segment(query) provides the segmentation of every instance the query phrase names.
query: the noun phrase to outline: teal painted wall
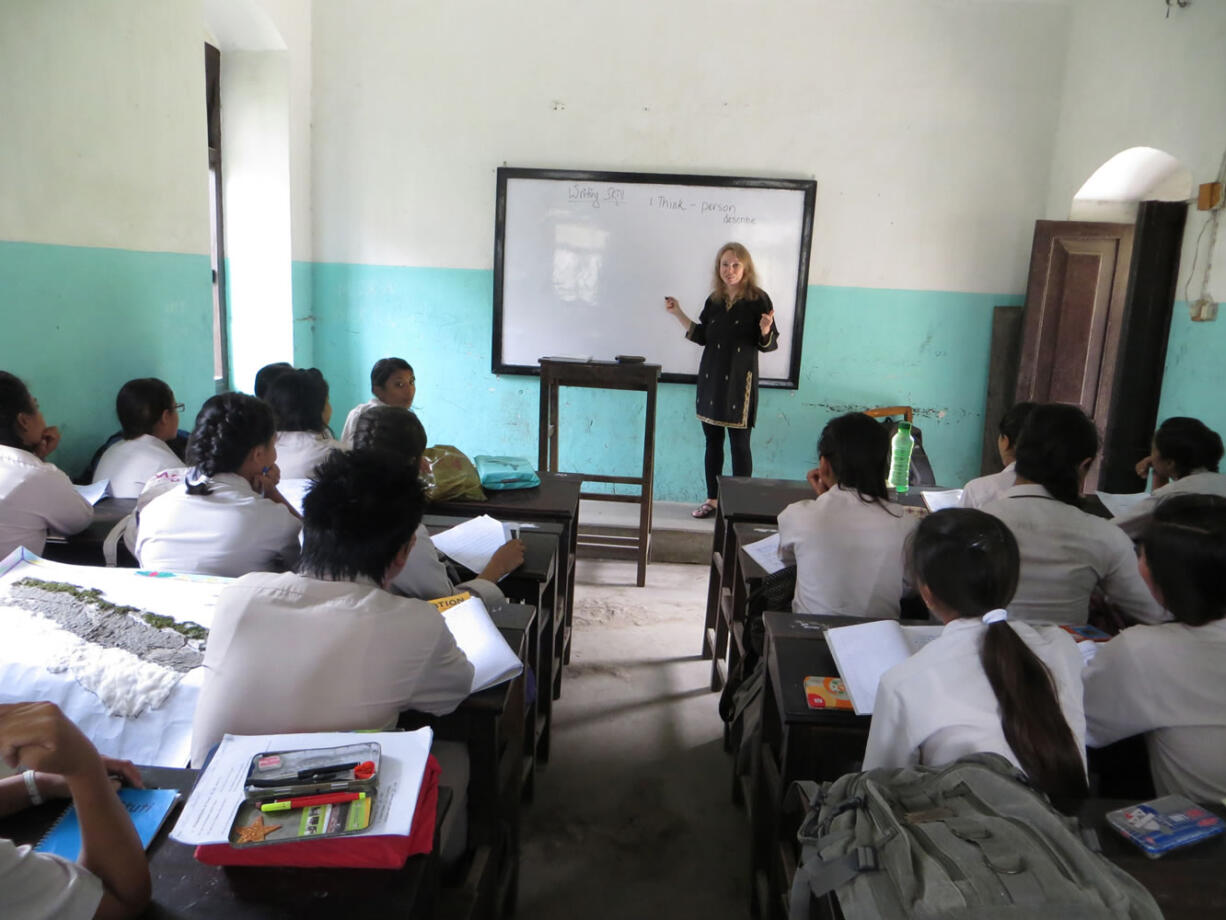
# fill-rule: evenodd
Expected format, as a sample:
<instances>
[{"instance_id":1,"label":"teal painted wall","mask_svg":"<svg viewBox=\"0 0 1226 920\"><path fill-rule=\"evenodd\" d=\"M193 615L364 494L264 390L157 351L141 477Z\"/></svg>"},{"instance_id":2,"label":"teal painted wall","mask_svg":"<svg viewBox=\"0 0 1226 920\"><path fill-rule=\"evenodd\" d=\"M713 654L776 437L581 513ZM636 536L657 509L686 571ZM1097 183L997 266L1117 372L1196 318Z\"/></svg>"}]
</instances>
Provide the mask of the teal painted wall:
<instances>
[{"instance_id":1,"label":"teal painted wall","mask_svg":"<svg viewBox=\"0 0 1226 920\"><path fill-rule=\"evenodd\" d=\"M838 413L879 405L912 404L939 481L956 485L978 474L992 306L1021 303L1021 296L811 286L808 295L800 389L793 391L763 389L754 441L755 475L798 479L815 463L816 439L824 422ZM310 266L310 310L295 305L295 314L315 316L314 358L329 380L337 418L368 397L368 369L377 358L396 354L413 364L419 384L415 405L433 443L452 443L468 454L509 453L536 459L538 392L536 378L491 375L492 271L316 263ZM634 476L641 460L644 400L641 394L566 389L560 407L562 434L559 462L564 469ZM656 493L657 499L695 501L702 496L702 436L693 412L693 388L687 385L662 384L657 417Z\"/></svg>"},{"instance_id":2,"label":"teal painted wall","mask_svg":"<svg viewBox=\"0 0 1226 920\"><path fill-rule=\"evenodd\" d=\"M1158 420L1178 415L1198 418L1215 431L1226 434L1226 313L1215 322L1193 322L1189 317L1189 304L1179 300L1174 307L1164 373Z\"/></svg>"},{"instance_id":3,"label":"teal painted wall","mask_svg":"<svg viewBox=\"0 0 1226 920\"><path fill-rule=\"evenodd\" d=\"M208 256L24 243L0 242L0 309L4 331L0 346L0 367L22 377L41 404L48 422L59 426L64 440L50 459L74 476L101 443L119 427L114 411L114 398L123 382L134 377L155 376L168 381L180 402L187 403L183 424L189 427L200 405L212 392L211 274Z\"/></svg>"}]
</instances>

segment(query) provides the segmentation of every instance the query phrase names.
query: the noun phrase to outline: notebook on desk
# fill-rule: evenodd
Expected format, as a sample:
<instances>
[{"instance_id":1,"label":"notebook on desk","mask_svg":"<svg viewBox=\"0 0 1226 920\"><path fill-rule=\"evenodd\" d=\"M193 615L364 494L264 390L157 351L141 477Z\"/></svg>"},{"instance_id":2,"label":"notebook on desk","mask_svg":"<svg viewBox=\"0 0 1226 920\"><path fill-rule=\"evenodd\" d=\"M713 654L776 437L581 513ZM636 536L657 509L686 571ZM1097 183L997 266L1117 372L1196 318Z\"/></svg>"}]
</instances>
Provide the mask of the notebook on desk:
<instances>
[{"instance_id":1,"label":"notebook on desk","mask_svg":"<svg viewBox=\"0 0 1226 920\"><path fill-rule=\"evenodd\" d=\"M131 787L122 787L118 794L130 816L143 845L147 850L181 795L176 789L139 789ZM59 856L74 861L78 858L82 845L81 829L75 805L70 804L35 847L35 851Z\"/></svg>"}]
</instances>

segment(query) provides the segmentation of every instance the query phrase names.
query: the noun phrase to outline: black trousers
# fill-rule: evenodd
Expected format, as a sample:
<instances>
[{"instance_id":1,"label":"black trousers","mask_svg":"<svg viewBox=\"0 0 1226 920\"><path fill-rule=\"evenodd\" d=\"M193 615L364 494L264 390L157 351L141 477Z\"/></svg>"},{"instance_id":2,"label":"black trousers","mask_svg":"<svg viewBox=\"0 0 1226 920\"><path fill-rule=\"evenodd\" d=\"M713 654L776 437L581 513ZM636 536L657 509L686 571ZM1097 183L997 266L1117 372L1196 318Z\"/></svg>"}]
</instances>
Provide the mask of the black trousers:
<instances>
[{"instance_id":1,"label":"black trousers","mask_svg":"<svg viewBox=\"0 0 1226 920\"><path fill-rule=\"evenodd\" d=\"M701 422L705 438L705 453L704 464L708 499L714 501L717 497L717 477L722 474L724 462L724 433L726 432L730 444L732 464L732 476L751 476L753 467L750 442L751 429L726 427Z\"/></svg>"}]
</instances>

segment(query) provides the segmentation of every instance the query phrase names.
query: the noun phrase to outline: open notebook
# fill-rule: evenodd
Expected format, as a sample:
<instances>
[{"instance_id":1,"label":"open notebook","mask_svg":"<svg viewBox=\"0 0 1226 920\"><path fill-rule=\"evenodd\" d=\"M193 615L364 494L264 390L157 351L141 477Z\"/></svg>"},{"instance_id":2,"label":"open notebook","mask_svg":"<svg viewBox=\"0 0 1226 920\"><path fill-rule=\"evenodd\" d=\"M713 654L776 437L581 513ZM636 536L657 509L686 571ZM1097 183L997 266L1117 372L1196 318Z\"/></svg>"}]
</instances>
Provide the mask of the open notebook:
<instances>
[{"instance_id":1,"label":"open notebook","mask_svg":"<svg viewBox=\"0 0 1226 920\"><path fill-rule=\"evenodd\" d=\"M943 626L901 626L897 621L885 620L827 629L826 639L857 714L863 715L872 713L879 681L886 671L913 654L941 634Z\"/></svg>"}]
</instances>

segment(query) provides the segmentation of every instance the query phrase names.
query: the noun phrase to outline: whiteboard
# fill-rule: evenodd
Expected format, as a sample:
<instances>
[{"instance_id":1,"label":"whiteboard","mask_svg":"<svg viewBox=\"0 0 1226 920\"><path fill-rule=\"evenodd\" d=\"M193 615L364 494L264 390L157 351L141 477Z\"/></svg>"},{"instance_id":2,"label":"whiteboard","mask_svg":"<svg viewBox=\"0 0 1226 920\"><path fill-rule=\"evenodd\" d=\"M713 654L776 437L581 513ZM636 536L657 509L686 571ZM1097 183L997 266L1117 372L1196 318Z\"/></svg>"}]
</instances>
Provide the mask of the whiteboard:
<instances>
[{"instance_id":1,"label":"whiteboard","mask_svg":"<svg viewBox=\"0 0 1226 920\"><path fill-rule=\"evenodd\" d=\"M664 310L664 296L676 296L688 316L696 321L711 290L716 254L730 240L744 244L753 258L760 287L771 297L780 336L778 350L759 355L762 386L796 388L799 374L815 188L815 181L502 168L498 170L492 372L538 374L538 359L547 356L609 360L618 355L639 355L662 367L663 381L694 382L702 349L686 339L677 321Z\"/></svg>"}]
</instances>

